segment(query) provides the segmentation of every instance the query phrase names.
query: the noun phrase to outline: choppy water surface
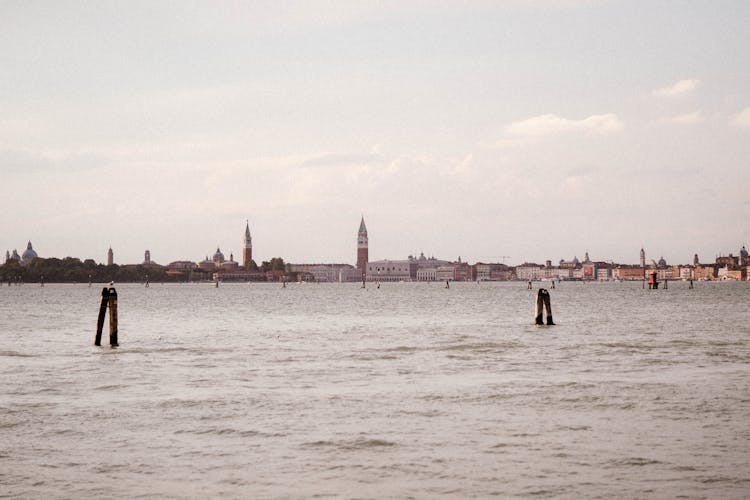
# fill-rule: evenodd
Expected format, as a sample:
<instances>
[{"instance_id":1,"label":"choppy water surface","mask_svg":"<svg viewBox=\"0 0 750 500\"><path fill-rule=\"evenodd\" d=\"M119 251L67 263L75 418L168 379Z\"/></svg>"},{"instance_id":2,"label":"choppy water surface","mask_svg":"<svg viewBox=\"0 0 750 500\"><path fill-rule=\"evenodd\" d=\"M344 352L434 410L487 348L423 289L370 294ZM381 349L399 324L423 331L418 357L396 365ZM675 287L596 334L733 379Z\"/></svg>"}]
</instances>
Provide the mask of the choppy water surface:
<instances>
[{"instance_id":1,"label":"choppy water surface","mask_svg":"<svg viewBox=\"0 0 750 500\"><path fill-rule=\"evenodd\" d=\"M640 283L563 284L550 291L556 327L533 327L533 294L523 283L481 284L391 283L362 290L358 284L230 285L119 285L120 349L92 346L101 288L82 285L26 285L0 288L0 496L32 498L157 497L349 498L582 497L642 497L739 498L750 496L750 315L747 311L750 283L698 283L693 291L683 283L670 283L670 290L643 291Z\"/></svg>"}]
</instances>

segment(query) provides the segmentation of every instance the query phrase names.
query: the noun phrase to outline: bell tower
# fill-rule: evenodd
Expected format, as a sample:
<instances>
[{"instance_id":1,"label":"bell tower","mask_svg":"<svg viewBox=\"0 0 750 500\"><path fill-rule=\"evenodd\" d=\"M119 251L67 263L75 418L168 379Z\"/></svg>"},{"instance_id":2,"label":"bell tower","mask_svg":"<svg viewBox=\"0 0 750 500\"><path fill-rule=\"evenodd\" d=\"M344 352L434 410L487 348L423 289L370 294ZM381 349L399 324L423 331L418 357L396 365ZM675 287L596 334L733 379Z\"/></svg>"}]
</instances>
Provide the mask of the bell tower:
<instances>
[{"instance_id":1,"label":"bell tower","mask_svg":"<svg viewBox=\"0 0 750 500\"><path fill-rule=\"evenodd\" d=\"M363 217L362 217L358 232L357 243L357 269L363 274L367 273L366 272L368 261L368 236Z\"/></svg>"},{"instance_id":2,"label":"bell tower","mask_svg":"<svg viewBox=\"0 0 750 500\"><path fill-rule=\"evenodd\" d=\"M249 228L249 221L246 221L246 227L244 236L243 255L243 267L249 271L250 262L252 261L252 240Z\"/></svg>"}]
</instances>

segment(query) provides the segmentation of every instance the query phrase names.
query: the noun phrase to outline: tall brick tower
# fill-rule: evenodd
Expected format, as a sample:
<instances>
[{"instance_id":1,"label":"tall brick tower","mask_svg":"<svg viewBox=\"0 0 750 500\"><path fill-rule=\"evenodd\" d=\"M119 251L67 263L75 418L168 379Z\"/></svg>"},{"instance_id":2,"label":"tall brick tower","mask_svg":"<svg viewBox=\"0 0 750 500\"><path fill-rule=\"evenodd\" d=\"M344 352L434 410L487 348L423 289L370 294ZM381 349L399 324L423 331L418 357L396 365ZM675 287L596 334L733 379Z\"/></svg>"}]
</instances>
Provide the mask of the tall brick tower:
<instances>
[{"instance_id":1,"label":"tall brick tower","mask_svg":"<svg viewBox=\"0 0 750 500\"><path fill-rule=\"evenodd\" d=\"M368 236L363 217L362 217L358 233L357 244L357 267L362 274L366 273L368 261Z\"/></svg>"},{"instance_id":2,"label":"tall brick tower","mask_svg":"<svg viewBox=\"0 0 750 500\"><path fill-rule=\"evenodd\" d=\"M246 221L246 227L244 236L243 257L243 265L245 269L249 270L250 263L252 259L252 239L250 234L249 225L249 221Z\"/></svg>"},{"instance_id":3,"label":"tall brick tower","mask_svg":"<svg viewBox=\"0 0 750 500\"><path fill-rule=\"evenodd\" d=\"M113 249L112 251L111 245L109 249L108 248L107 259L107 264L108 266L112 266L114 262L113 261Z\"/></svg>"}]
</instances>

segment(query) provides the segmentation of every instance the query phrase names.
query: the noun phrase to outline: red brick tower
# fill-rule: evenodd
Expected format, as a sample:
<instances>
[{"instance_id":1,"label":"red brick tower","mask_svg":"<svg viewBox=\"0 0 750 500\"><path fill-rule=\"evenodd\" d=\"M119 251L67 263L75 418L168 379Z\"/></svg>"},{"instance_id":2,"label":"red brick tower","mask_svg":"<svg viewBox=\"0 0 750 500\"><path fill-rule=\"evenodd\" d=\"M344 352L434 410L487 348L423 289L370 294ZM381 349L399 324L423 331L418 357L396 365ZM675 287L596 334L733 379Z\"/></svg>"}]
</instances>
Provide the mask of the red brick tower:
<instances>
[{"instance_id":1,"label":"red brick tower","mask_svg":"<svg viewBox=\"0 0 750 500\"><path fill-rule=\"evenodd\" d=\"M243 265L246 270L249 270L250 263L252 259L252 239L250 233L249 226L249 222L250 221L246 222L246 226L244 238L243 257Z\"/></svg>"},{"instance_id":2,"label":"red brick tower","mask_svg":"<svg viewBox=\"0 0 750 500\"><path fill-rule=\"evenodd\" d=\"M363 217L362 218L358 233L357 246L357 267L362 274L366 274L368 259L368 236Z\"/></svg>"}]
</instances>

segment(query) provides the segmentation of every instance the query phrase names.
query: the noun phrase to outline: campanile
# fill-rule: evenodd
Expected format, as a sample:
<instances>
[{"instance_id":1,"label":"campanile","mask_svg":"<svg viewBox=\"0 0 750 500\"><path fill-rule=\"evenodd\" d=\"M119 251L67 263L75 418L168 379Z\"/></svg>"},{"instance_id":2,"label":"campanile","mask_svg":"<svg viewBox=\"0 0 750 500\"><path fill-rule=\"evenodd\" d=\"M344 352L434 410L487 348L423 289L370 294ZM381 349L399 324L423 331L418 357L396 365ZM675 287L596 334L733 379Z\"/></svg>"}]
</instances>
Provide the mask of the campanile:
<instances>
[{"instance_id":1,"label":"campanile","mask_svg":"<svg viewBox=\"0 0 750 500\"><path fill-rule=\"evenodd\" d=\"M246 270L249 270L250 263L252 260L252 239L250 234L249 225L249 221L246 221L246 227L244 236L243 255L243 265Z\"/></svg>"},{"instance_id":2,"label":"campanile","mask_svg":"<svg viewBox=\"0 0 750 500\"><path fill-rule=\"evenodd\" d=\"M357 243L357 267L362 274L366 273L368 261L368 236L363 217L362 217L358 232Z\"/></svg>"}]
</instances>

